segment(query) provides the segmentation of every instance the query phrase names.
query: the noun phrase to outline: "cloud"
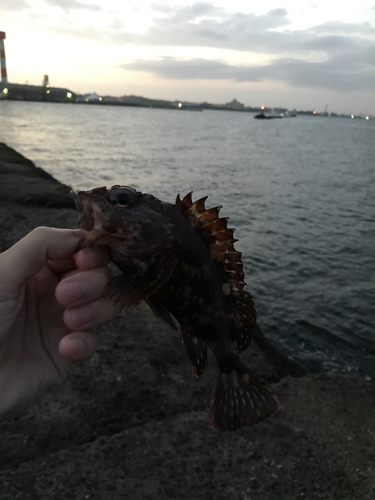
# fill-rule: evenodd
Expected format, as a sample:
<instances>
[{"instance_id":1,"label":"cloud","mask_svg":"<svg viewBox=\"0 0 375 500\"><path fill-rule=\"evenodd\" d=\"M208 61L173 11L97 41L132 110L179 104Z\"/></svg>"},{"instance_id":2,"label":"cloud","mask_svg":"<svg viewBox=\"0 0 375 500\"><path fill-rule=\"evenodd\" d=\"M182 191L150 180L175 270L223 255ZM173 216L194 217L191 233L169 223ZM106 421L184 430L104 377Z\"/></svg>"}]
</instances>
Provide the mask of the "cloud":
<instances>
[{"instance_id":1,"label":"cloud","mask_svg":"<svg viewBox=\"0 0 375 500\"><path fill-rule=\"evenodd\" d=\"M274 9L263 15L247 14L239 12L230 13L209 3L198 2L190 6L182 7L177 7L166 16L159 19L155 19L153 24L147 32L135 38L137 43L143 45L160 45L167 46L172 44L176 46L201 46L242 50L252 50L254 44L260 41L262 45L270 45L259 39L259 35L288 24L287 11L283 9ZM268 35L271 41L279 36L276 32Z\"/></svg>"},{"instance_id":2,"label":"cloud","mask_svg":"<svg viewBox=\"0 0 375 500\"><path fill-rule=\"evenodd\" d=\"M82 9L96 11L101 11L102 7L99 6L94 4L87 4L80 2L77 0L44 0L45 3L52 7L56 6L66 11L69 11L73 9Z\"/></svg>"},{"instance_id":3,"label":"cloud","mask_svg":"<svg viewBox=\"0 0 375 500\"><path fill-rule=\"evenodd\" d=\"M154 9L165 14L160 18L154 19L153 24L142 34L133 33L121 28L121 22L117 27L105 40L118 44L132 44L140 46L165 47L203 47L266 54L281 55L303 53L307 54L319 52L323 54L343 50L348 50L357 44L356 38L365 39L375 33L375 29L367 22L360 24L348 24L337 22L330 22L304 30L297 30L291 31L286 29L289 23L288 12L282 8L272 10L262 15L255 15L254 13L228 12L209 3L198 2L190 6L184 7L172 7L164 8L161 4L154 5Z\"/></svg>"},{"instance_id":4,"label":"cloud","mask_svg":"<svg viewBox=\"0 0 375 500\"><path fill-rule=\"evenodd\" d=\"M312 87L347 92L359 90L368 90L373 91L375 82L375 67L371 67L360 61L348 61L343 65L340 59L321 62L310 62L302 60L288 59L280 59L273 64L266 68L266 74L272 78L272 74L278 79L294 86L303 87Z\"/></svg>"},{"instance_id":5,"label":"cloud","mask_svg":"<svg viewBox=\"0 0 375 500\"><path fill-rule=\"evenodd\" d=\"M150 7L153 11L161 13L170 13L173 11L173 7L169 5L165 4L153 3L155 4L150 4Z\"/></svg>"},{"instance_id":6,"label":"cloud","mask_svg":"<svg viewBox=\"0 0 375 500\"><path fill-rule=\"evenodd\" d=\"M95 38L112 44L133 44L138 46L165 47L169 46L206 47L239 50L243 51L250 50L270 50L279 43L280 34L272 30L285 26L289 23L286 9L274 9L263 15L247 14L239 12L231 13L210 3L197 2L188 6L174 6L159 4L152 4L152 9L157 15L153 18L150 26L142 33L133 32L126 28L120 17L115 19L116 29L109 31L97 30ZM91 37L90 30L80 29L79 33L72 28L72 35ZM52 3L61 5L65 4L64 0L47 0ZM77 0L69 0L67 4L75 2Z\"/></svg>"},{"instance_id":7,"label":"cloud","mask_svg":"<svg viewBox=\"0 0 375 500\"><path fill-rule=\"evenodd\" d=\"M162 78L185 80L201 79L218 80L230 80L238 82L258 82L267 80L280 81L293 86L321 88L340 91L351 91L363 89L373 91L375 84L375 65L369 65L365 59L348 61L343 65L339 58L321 62L311 62L294 58L283 58L266 65L250 66L238 66L229 64L223 61L198 59L180 60L173 58L163 58L159 60L141 60L121 66L126 70L150 72Z\"/></svg>"},{"instance_id":8,"label":"cloud","mask_svg":"<svg viewBox=\"0 0 375 500\"><path fill-rule=\"evenodd\" d=\"M28 7L28 3L27 0L1 0L0 6L0 10L2 10L6 12L17 11L22 10Z\"/></svg>"},{"instance_id":9,"label":"cloud","mask_svg":"<svg viewBox=\"0 0 375 500\"><path fill-rule=\"evenodd\" d=\"M375 87L375 52L373 48L375 29L369 22L355 24L332 21L300 30L291 30L288 11L283 8L274 9L262 15L240 12L232 12L204 1L185 6L159 3L152 4L152 19L145 22L141 33L129 27L129 23L122 20L121 16L114 18L112 13L108 12L107 22L95 29L87 24L78 26L72 24L47 28L68 35L124 47L124 54L131 54L131 47L152 47L152 53L159 53L159 59L137 60L121 66L129 71L145 71L167 79L189 80L198 79L229 80L237 82L250 82L273 81L284 82L295 87L311 87L347 91L367 89L373 92ZM197 48L224 49L222 60L162 57L169 48L184 47L184 54L189 54L188 47ZM78 0L44 0L49 6L58 6L68 11L72 9L102 9L98 5L86 4ZM247 57L250 62L254 54L265 55L269 63L261 65L248 64L240 65L231 62L232 51L242 52L241 60ZM11 5L25 3L25 0L0 0Z\"/></svg>"},{"instance_id":10,"label":"cloud","mask_svg":"<svg viewBox=\"0 0 375 500\"><path fill-rule=\"evenodd\" d=\"M184 24L191 21L194 21L198 18L205 16L214 16L218 15L222 9L215 7L213 4L204 2L197 2L193 4L188 6L179 6L172 10L171 15L168 21L170 24L179 25L182 23Z\"/></svg>"},{"instance_id":11,"label":"cloud","mask_svg":"<svg viewBox=\"0 0 375 500\"><path fill-rule=\"evenodd\" d=\"M333 34L349 35L353 34L358 35L375 35L375 28L367 21L359 24L349 23L344 23L337 21L330 21L323 24L314 27L309 30L310 31L317 34L324 34L335 35Z\"/></svg>"},{"instance_id":12,"label":"cloud","mask_svg":"<svg viewBox=\"0 0 375 500\"><path fill-rule=\"evenodd\" d=\"M240 82L256 82L268 80L281 81L293 86L323 88L332 90L349 91L364 89L372 91L375 87L375 54L373 48L373 37L375 30L370 23L355 24L332 21L303 30L286 30L289 23L288 12L284 9L274 9L263 15L258 15L238 12L229 14L225 9L216 8L210 3L199 2L187 7L176 7L165 10L163 17L155 20L153 25L142 35L132 35L126 41L142 45L206 47L242 51L252 53L265 54L274 59L271 63L263 65L234 65L224 60L182 59L162 57L157 60L139 60L122 66L127 70L150 72L162 78L184 80L197 79L230 80ZM120 34L124 42L130 34Z\"/></svg>"},{"instance_id":13,"label":"cloud","mask_svg":"<svg viewBox=\"0 0 375 500\"><path fill-rule=\"evenodd\" d=\"M141 33L133 31L118 17L101 29L92 30L91 26L75 28L70 24L68 33L82 38L93 39L118 46L131 45L142 47L159 47L161 53L165 47L203 47L271 55L283 57L296 55L324 59L328 59L330 55L340 51L355 54L358 46L370 39L375 30L370 23L354 24L333 21L304 30L288 30L289 21L287 9L282 8L274 9L260 16L253 13L231 12L207 2L197 2L188 6L174 6L162 4L152 4L152 8L156 15L149 26ZM44 0L51 5L58 5L62 8L90 8L90 5L74 0ZM92 4L91 8L100 8Z\"/></svg>"},{"instance_id":14,"label":"cloud","mask_svg":"<svg viewBox=\"0 0 375 500\"><path fill-rule=\"evenodd\" d=\"M160 60L143 60L123 65L123 69L135 71L143 71L150 72L160 77L174 79L186 80L201 79L221 79L236 80L236 74L239 68L220 61L200 59L180 60L169 57L165 57Z\"/></svg>"}]
</instances>

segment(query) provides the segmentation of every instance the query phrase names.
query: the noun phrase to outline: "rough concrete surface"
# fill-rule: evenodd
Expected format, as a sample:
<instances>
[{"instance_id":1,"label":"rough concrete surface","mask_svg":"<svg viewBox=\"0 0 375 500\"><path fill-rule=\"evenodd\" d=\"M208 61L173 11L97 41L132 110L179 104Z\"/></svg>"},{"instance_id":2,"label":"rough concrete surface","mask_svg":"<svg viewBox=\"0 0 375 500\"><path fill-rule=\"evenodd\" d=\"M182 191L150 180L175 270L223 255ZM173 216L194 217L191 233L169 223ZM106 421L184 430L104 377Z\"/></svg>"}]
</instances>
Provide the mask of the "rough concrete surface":
<instances>
[{"instance_id":1,"label":"rough concrete surface","mask_svg":"<svg viewBox=\"0 0 375 500\"><path fill-rule=\"evenodd\" d=\"M282 400L283 410L265 422L233 433L217 433L209 427L207 418L210 395L215 384L217 369L211 356L208 369L198 381L194 378L178 334L160 322L143 306L128 311L126 315L98 328L99 345L94 357L78 366L62 385L51 390L43 400L15 419L0 424L0 499L54 499L59 500L108 499L270 500L306 499L343 500L369 500L375 498L375 383L358 377L327 373L309 375L271 348L259 330L256 342L241 357L258 375L272 382ZM0 144L0 251L4 250L36 226L75 227L77 217L69 196L69 190L7 146Z\"/></svg>"}]
</instances>

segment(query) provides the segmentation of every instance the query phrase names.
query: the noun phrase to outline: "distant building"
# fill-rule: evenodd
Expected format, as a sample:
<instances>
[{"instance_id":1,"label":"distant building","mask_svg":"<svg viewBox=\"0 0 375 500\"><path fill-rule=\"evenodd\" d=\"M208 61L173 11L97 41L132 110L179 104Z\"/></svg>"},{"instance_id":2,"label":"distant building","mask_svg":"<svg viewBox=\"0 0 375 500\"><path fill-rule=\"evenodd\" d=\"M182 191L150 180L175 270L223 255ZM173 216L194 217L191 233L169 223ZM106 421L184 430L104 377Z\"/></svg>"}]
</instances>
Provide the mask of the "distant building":
<instances>
[{"instance_id":1,"label":"distant building","mask_svg":"<svg viewBox=\"0 0 375 500\"><path fill-rule=\"evenodd\" d=\"M98 102L102 101L102 99L98 94L94 92L86 96L85 101L88 102Z\"/></svg>"},{"instance_id":2,"label":"distant building","mask_svg":"<svg viewBox=\"0 0 375 500\"><path fill-rule=\"evenodd\" d=\"M75 102L76 94L68 89L62 88L49 87L49 79L48 75L44 75L43 80L43 85L39 86L18 84L8 82L4 42L6 38L6 33L0 30L0 48L1 70L0 95L0 99L31 101L62 102Z\"/></svg>"},{"instance_id":3,"label":"distant building","mask_svg":"<svg viewBox=\"0 0 375 500\"><path fill-rule=\"evenodd\" d=\"M104 99L96 93L94 92L95 93L80 95L82 94L78 94L76 97L76 102L81 103L102 103ZM119 100L116 98L114 98L114 101Z\"/></svg>"},{"instance_id":4,"label":"distant building","mask_svg":"<svg viewBox=\"0 0 375 500\"><path fill-rule=\"evenodd\" d=\"M230 109L243 109L245 108L244 104L241 103L235 99L232 100L232 101L223 105L223 107Z\"/></svg>"},{"instance_id":5,"label":"distant building","mask_svg":"<svg viewBox=\"0 0 375 500\"><path fill-rule=\"evenodd\" d=\"M182 102L177 102L177 100L174 104L178 109L182 110L199 111L203 111L203 109L202 105L198 103Z\"/></svg>"},{"instance_id":6,"label":"distant building","mask_svg":"<svg viewBox=\"0 0 375 500\"><path fill-rule=\"evenodd\" d=\"M0 82L0 99L49 102L62 102L66 103L75 101L76 94L68 89L62 88L49 87L8 83Z\"/></svg>"}]
</instances>

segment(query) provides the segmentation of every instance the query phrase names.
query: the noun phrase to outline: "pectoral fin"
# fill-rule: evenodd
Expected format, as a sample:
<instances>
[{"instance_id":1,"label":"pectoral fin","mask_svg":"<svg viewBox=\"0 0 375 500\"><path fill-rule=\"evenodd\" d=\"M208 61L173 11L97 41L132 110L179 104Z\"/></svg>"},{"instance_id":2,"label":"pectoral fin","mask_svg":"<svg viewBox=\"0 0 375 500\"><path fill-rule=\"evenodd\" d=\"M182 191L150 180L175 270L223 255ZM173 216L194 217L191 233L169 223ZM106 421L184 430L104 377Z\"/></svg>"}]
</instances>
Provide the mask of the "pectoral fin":
<instances>
[{"instance_id":1,"label":"pectoral fin","mask_svg":"<svg viewBox=\"0 0 375 500\"><path fill-rule=\"evenodd\" d=\"M179 330L178 329L174 320L171 314L165 306L160 302L156 299L151 296L145 301L148 306L150 309L155 315L157 317L163 321L175 330Z\"/></svg>"},{"instance_id":2,"label":"pectoral fin","mask_svg":"<svg viewBox=\"0 0 375 500\"><path fill-rule=\"evenodd\" d=\"M116 303L120 304L122 311L147 299L169 280L175 268L177 261L175 257L166 254L147 264L143 263L140 265L122 269L123 274L117 276L110 281L107 287L106 295Z\"/></svg>"},{"instance_id":3,"label":"pectoral fin","mask_svg":"<svg viewBox=\"0 0 375 500\"><path fill-rule=\"evenodd\" d=\"M201 339L196 336L193 331L191 331L189 327L183 327L181 331L182 339L187 352L193 366L193 373L195 377L199 377L203 372L206 366L207 362L207 346L205 342Z\"/></svg>"},{"instance_id":4,"label":"pectoral fin","mask_svg":"<svg viewBox=\"0 0 375 500\"><path fill-rule=\"evenodd\" d=\"M137 274L129 275L122 274L112 279L107 286L106 292L106 296L114 301L115 304L120 304L122 312L130 307L139 303L147 297L147 292L138 278Z\"/></svg>"}]
</instances>

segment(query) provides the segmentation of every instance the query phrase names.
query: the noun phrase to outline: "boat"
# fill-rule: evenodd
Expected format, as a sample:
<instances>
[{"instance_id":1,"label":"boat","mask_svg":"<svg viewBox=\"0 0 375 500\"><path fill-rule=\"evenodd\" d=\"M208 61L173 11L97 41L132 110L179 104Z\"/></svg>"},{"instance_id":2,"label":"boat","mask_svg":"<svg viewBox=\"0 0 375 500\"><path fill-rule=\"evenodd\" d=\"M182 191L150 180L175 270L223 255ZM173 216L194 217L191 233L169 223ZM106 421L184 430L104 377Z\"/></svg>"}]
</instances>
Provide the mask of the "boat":
<instances>
[{"instance_id":1,"label":"boat","mask_svg":"<svg viewBox=\"0 0 375 500\"><path fill-rule=\"evenodd\" d=\"M284 117L280 115L276 115L266 116L263 112L259 114L254 116L255 119L279 119Z\"/></svg>"}]
</instances>

